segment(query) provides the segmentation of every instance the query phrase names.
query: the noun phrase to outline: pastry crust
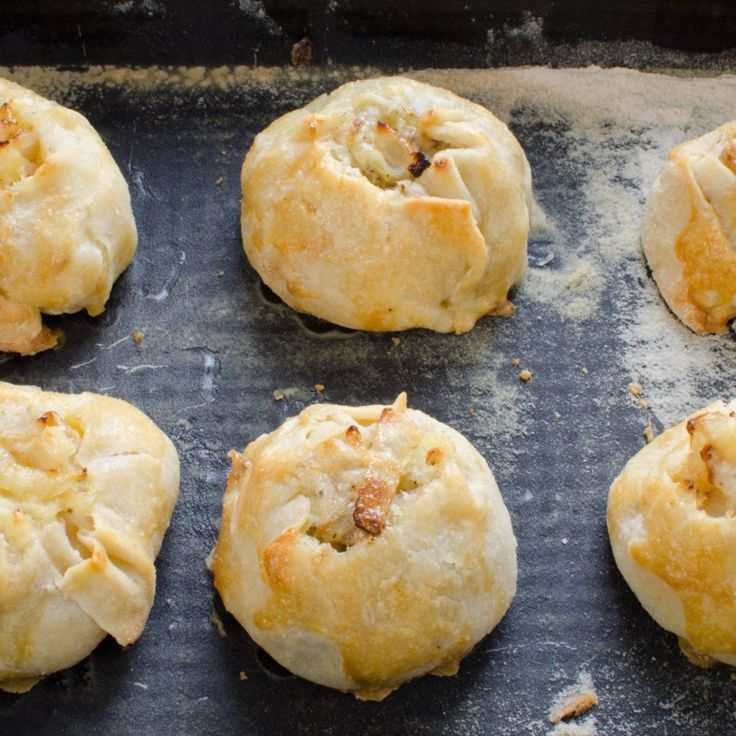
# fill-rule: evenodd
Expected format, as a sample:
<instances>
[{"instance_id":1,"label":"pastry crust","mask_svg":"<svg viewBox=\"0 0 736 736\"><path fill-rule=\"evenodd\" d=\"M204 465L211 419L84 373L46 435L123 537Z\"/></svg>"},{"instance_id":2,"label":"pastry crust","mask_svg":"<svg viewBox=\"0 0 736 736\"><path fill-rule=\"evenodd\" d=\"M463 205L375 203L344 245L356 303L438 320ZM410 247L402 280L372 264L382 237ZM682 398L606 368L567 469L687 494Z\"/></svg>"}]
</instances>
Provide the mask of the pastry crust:
<instances>
[{"instance_id":1,"label":"pastry crust","mask_svg":"<svg viewBox=\"0 0 736 736\"><path fill-rule=\"evenodd\" d=\"M91 316L102 312L115 280L129 263L136 249L137 235L126 181L100 137L83 116L0 77L0 350L30 355L54 346L58 337L41 322L41 314L71 313L85 308Z\"/></svg>"},{"instance_id":2,"label":"pastry crust","mask_svg":"<svg viewBox=\"0 0 736 736\"><path fill-rule=\"evenodd\" d=\"M663 170L647 200L642 235L644 251L657 284L666 302L685 325L698 334L727 332L729 321L736 317L736 121L732 121L697 139L680 144L671 153Z\"/></svg>"},{"instance_id":3,"label":"pastry crust","mask_svg":"<svg viewBox=\"0 0 736 736\"><path fill-rule=\"evenodd\" d=\"M529 164L511 131L486 109L442 89L398 76L349 83L301 108L283 116L257 136L242 166L242 228L245 253L266 284L293 308L350 328L381 331L423 327L442 332L465 332L486 314L508 315L514 312L506 294L524 275L530 214L534 209Z\"/></svg>"},{"instance_id":4,"label":"pastry crust","mask_svg":"<svg viewBox=\"0 0 736 736\"><path fill-rule=\"evenodd\" d=\"M142 632L153 601L155 585L154 564L178 494L180 462L172 443L147 416L124 401L92 394L69 395L45 392L37 388L0 383L0 620L0 689L24 691L46 674L72 665L87 656L109 632L123 646L136 640Z\"/></svg>"},{"instance_id":5,"label":"pastry crust","mask_svg":"<svg viewBox=\"0 0 736 736\"><path fill-rule=\"evenodd\" d=\"M516 543L507 511L487 463L462 435L425 414L407 408L403 393L391 407L314 405L249 445L242 454L231 452L233 463L225 496L220 536L210 559L215 585L228 609L261 647L289 670L317 683L355 693L359 698L379 700L408 679L427 673L454 674L462 657L498 623L510 605L516 589Z\"/></svg>"},{"instance_id":6,"label":"pastry crust","mask_svg":"<svg viewBox=\"0 0 736 736\"><path fill-rule=\"evenodd\" d=\"M608 504L608 530L617 566L644 607L660 625L680 637L686 649L736 666L736 402L725 405L719 400L660 435L633 457L611 487Z\"/></svg>"}]
</instances>

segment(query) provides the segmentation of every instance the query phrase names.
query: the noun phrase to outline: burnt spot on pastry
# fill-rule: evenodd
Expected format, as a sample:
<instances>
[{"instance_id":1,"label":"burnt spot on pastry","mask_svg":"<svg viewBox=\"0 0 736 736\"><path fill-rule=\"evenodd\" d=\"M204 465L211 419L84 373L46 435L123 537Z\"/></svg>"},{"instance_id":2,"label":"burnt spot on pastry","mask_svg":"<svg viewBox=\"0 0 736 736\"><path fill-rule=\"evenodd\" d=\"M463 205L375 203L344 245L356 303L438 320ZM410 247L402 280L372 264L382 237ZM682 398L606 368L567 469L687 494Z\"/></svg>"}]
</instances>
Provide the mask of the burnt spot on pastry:
<instances>
[{"instance_id":1,"label":"burnt spot on pastry","mask_svg":"<svg viewBox=\"0 0 736 736\"><path fill-rule=\"evenodd\" d=\"M48 411L41 415L37 420L40 425L44 427L54 427L59 426L64 423L60 416L54 411Z\"/></svg>"},{"instance_id":2,"label":"burnt spot on pastry","mask_svg":"<svg viewBox=\"0 0 736 736\"><path fill-rule=\"evenodd\" d=\"M411 175L416 178L420 177L425 170L431 166L430 160L420 151L414 151L412 154L412 163L409 164L407 168Z\"/></svg>"},{"instance_id":3,"label":"burnt spot on pastry","mask_svg":"<svg viewBox=\"0 0 736 736\"><path fill-rule=\"evenodd\" d=\"M361 433L357 426L353 425L350 425L345 432L345 439L348 444L352 446L357 446L361 443L362 437Z\"/></svg>"},{"instance_id":4,"label":"burnt spot on pastry","mask_svg":"<svg viewBox=\"0 0 736 736\"><path fill-rule=\"evenodd\" d=\"M433 466L438 464L443 458L443 453L442 449L438 447L435 447L430 449L427 453L426 457L426 461L427 465Z\"/></svg>"}]
</instances>

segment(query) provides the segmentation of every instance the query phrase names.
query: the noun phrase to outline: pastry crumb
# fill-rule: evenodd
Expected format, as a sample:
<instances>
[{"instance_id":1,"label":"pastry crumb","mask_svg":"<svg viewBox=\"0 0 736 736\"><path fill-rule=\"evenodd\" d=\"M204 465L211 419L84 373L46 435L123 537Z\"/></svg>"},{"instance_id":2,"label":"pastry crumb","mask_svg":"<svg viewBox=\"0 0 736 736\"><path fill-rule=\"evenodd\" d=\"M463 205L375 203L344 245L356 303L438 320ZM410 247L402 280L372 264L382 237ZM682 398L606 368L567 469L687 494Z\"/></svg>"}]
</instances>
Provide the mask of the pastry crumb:
<instances>
[{"instance_id":1,"label":"pastry crumb","mask_svg":"<svg viewBox=\"0 0 736 736\"><path fill-rule=\"evenodd\" d=\"M570 540L566 537L564 537L561 539L561 543L564 545L567 545L569 541Z\"/></svg>"},{"instance_id":2,"label":"pastry crumb","mask_svg":"<svg viewBox=\"0 0 736 736\"><path fill-rule=\"evenodd\" d=\"M596 692L592 691L585 693L580 693L559 707L557 711L550 715L550 722L555 723L584 714L596 705L598 701Z\"/></svg>"},{"instance_id":3,"label":"pastry crumb","mask_svg":"<svg viewBox=\"0 0 736 736\"><path fill-rule=\"evenodd\" d=\"M279 401L283 400L285 397L285 395L283 391L277 389L272 392L272 397L273 395L274 400Z\"/></svg>"},{"instance_id":4,"label":"pastry crumb","mask_svg":"<svg viewBox=\"0 0 736 736\"><path fill-rule=\"evenodd\" d=\"M654 440L655 436L654 432L651 426L647 425L643 431L643 435L647 443L651 443Z\"/></svg>"},{"instance_id":5,"label":"pastry crumb","mask_svg":"<svg viewBox=\"0 0 736 736\"><path fill-rule=\"evenodd\" d=\"M244 671L240 671L239 674L239 680L242 681L248 680L248 676L247 675Z\"/></svg>"},{"instance_id":6,"label":"pastry crumb","mask_svg":"<svg viewBox=\"0 0 736 736\"><path fill-rule=\"evenodd\" d=\"M224 177L222 176L220 176L215 179L215 185L217 186L221 186L224 182Z\"/></svg>"},{"instance_id":7,"label":"pastry crumb","mask_svg":"<svg viewBox=\"0 0 736 736\"><path fill-rule=\"evenodd\" d=\"M401 338L397 337L392 337L391 340L394 346L397 346L401 344Z\"/></svg>"},{"instance_id":8,"label":"pastry crumb","mask_svg":"<svg viewBox=\"0 0 736 736\"><path fill-rule=\"evenodd\" d=\"M640 408L644 410L649 410L650 406L649 402L643 399L639 399L637 403Z\"/></svg>"},{"instance_id":9,"label":"pastry crumb","mask_svg":"<svg viewBox=\"0 0 736 736\"><path fill-rule=\"evenodd\" d=\"M139 346L143 343L145 335L142 330L137 330L132 333L131 337L132 337L134 343Z\"/></svg>"},{"instance_id":10,"label":"pastry crumb","mask_svg":"<svg viewBox=\"0 0 736 736\"><path fill-rule=\"evenodd\" d=\"M320 383L316 383L315 385L314 383L314 388L315 392L320 393L321 393L325 391L325 385L324 385Z\"/></svg>"},{"instance_id":11,"label":"pastry crumb","mask_svg":"<svg viewBox=\"0 0 736 736\"><path fill-rule=\"evenodd\" d=\"M627 389L630 394L635 397L639 397L643 391L642 387L639 383L631 382L627 385Z\"/></svg>"},{"instance_id":12,"label":"pastry crumb","mask_svg":"<svg viewBox=\"0 0 736 736\"><path fill-rule=\"evenodd\" d=\"M519 379L524 382L529 382L527 381L531 380L532 376L533 375L531 370L525 368L525 369L521 370L519 374Z\"/></svg>"},{"instance_id":13,"label":"pastry crumb","mask_svg":"<svg viewBox=\"0 0 736 736\"><path fill-rule=\"evenodd\" d=\"M584 375L588 375L588 371L587 367L584 367L584 365L581 369L581 373Z\"/></svg>"},{"instance_id":14,"label":"pastry crumb","mask_svg":"<svg viewBox=\"0 0 736 736\"><path fill-rule=\"evenodd\" d=\"M291 64L295 66L308 63L312 59L313 45L312 41L308 37L304 37L299 41L293 44L290 55Z\"/></svg>"},{"instance_id":15,"label":"pastry crumb","mask_svg":"<svg viewBox=\"0 0 736 736\"><path fill-rule=\"evenodd\" d=\"M224 277L224 270L219 270L217 275L219 276L217 277Z\"/></svg>"},{"instance_id":16,"label":"pastry crumb","mask_svg":"<svg viewBox=\"0 0 736 736\"><path fill-rule=\"evenodd\" d=\"M521 365L521 359L519 358L513 358L511 362L513 366L518 367Z\"/></svg>"},{"instance_id":17,"label":"pastry crumb","mask_svg":"<svg viewBox=\"0 0 736 736\"><path fill-rule=\"evenodd\" d=\"M562 419L562 416L560 412L556 411L554 413L554 419L558 421Z\"/></svg>"}]
</instances>

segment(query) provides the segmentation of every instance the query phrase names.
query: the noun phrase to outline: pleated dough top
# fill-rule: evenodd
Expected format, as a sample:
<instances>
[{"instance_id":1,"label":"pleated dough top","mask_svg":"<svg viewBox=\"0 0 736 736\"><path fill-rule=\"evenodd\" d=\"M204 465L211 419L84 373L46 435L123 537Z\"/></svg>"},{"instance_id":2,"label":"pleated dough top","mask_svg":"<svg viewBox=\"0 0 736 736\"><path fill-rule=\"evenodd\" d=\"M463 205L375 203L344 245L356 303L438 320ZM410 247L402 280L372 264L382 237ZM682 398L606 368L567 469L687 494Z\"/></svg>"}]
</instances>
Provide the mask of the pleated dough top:
<instances>
[{"instance_id":1,"label":"pleated dough top","mask_svg":"<svg viewBox=\"0 0 736 736\"><path fill-rule=\"evenodd\" d=\"M179 468L177 453L168 438L144 414L124 401L92 394L68 395L44 392L39 389L0 383L0 606L0 688L22 689L44 674L72 665L87 655L108 632L121 644L129 644L140 636L153 601L155 586L154 564L178 494Z\"/></svg>"},{"instance_id":2,"label":"pleated dough top","mask_svg":"<svg viewBox=\"0 0 736 736\"><path fill-rule=\"evenodd\" d=\"M42 324L41 314L71 313L85 308L91 316L102 313L114 281L131 261L138 241L127 185L113 158L95 130L83 116L0 77L0 350L32 354L56 345L56 336Z\"/></svg>"},{"instance_id":3,"label":"pleated dough top","mask_svg":"<svg viewBox=\"0 0 736 736\"><path fill-rule=\"evenodd\" d=\"M644 251L660 291L671 308L684 324L697 333L722 333L727 330L729 321L736 317L736 121L732 121L697 139L683 143L673 150L647 201L642 236Z\"/></svg>"},{"instance_id":4,"label":"pleated dough top","mask_svg":"<svg viewBox=\"0 0 736 736\"><path fill-rule=\"evenodd\" d=\"M520 145L507 127L483 107L441 89L398 76L349 83L282 117L257 136L242 166L242 230L246 254L267 285L293 308L351 328L381 331L423 327L443 332L467 332L481 315L513 313L506 294L524 273L530 214L534 209L529 166Z\"/></svg>"}]
</instances>

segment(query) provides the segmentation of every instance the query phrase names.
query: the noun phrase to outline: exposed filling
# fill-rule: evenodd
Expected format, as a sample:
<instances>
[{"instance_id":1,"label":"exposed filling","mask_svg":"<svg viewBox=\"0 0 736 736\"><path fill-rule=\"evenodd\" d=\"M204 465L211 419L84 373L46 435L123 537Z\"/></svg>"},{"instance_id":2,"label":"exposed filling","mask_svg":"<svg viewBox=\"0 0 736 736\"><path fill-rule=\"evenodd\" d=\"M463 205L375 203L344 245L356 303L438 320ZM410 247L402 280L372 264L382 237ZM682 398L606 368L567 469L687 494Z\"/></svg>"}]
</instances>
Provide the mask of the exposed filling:
<instances>
[{"instance_id":1,"label":"exposed filling","mask_svg":"<svg viewBox=\"0 0 736 736\"><path fill-rule=\"evenodd\" d=\"M689 491L695 495L697 507L713 517L732 517L736 515L736 412L727 416L719 413L706 413L689 420L687 426L692 451L681 480Z\"/></svg>"},{"instance_id":2,"label":"exposed filling","mask_svg":"<svg viewBox=\"0 0 736 736\"><path fill-rule=\"evenodd\" d=\"M33 174L41 163L41 155L39 137L32 124L23 118L10 101L6 101L0 107L0 188L6 188Z\"/></svg>"},{"instance_id":3,"label":"exposed filling","mask_svg":"<svg viewBox=\"0 0 736 736\"><path fill-rule=\"evenodd\" d=\"M55 412L49 411L35 419L19 418L5 426L0 434L0 539L4 537L11 554L22 555L33 535L33 531L55 524L61 526L72 547L83 557L90 556L78 539L78 531L92 529L91 513L92 497L88 490L86 469L75 460L81 441L81 430L73 418L65 420Z\"/></svg>"},{"instance_id":4,"label":"exposed filling","mask_svg":"<svg viewBox=\"0 0 736 736\"><path fill-rule=\"evenodd\" d=\"M314 449L320 454L328 453L338 466L320 479L314 487L305 488L303 492L310 502L308 518L303 527L303 532L341 552L362 540L379 537L391 522L392 506L402 494L419 490L441 475L443 461L452 448L443 436L424 434L392 408L385 408L378 421L367 426L353 424L334 433L330 432Z\"/></svg>"},{"instance_id":5,"label":"exposed filling","mask_svg":"<svg viewBox=\"0 0 736 736\"><path fill-rule=\"evenodd\" d=\"M385 189L395 188L400 182L416 180L431 164L431 160L437 152L446 148L444 144L425 135L420 130L420 120L409 110L403 109L399 112L381 111L375 108L367 108L356 114L346 141L352 165L360 170L363 175L377 187Z\"/></svg>"}]
</instances>

